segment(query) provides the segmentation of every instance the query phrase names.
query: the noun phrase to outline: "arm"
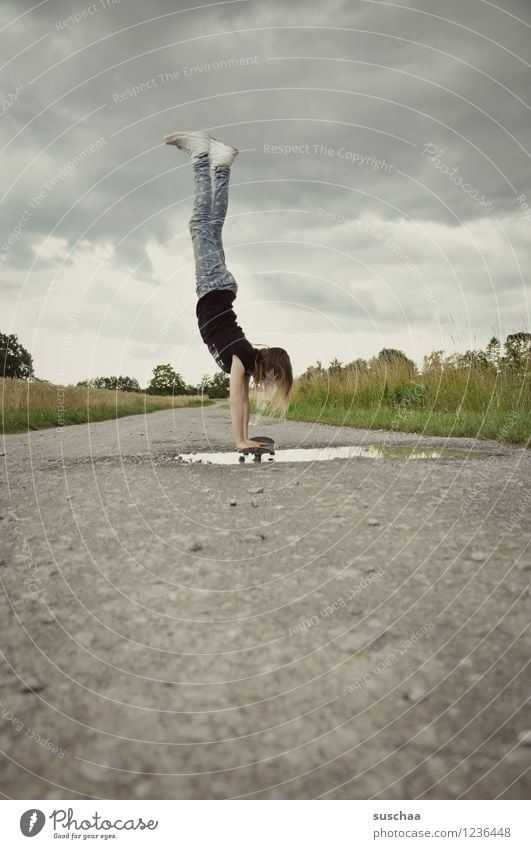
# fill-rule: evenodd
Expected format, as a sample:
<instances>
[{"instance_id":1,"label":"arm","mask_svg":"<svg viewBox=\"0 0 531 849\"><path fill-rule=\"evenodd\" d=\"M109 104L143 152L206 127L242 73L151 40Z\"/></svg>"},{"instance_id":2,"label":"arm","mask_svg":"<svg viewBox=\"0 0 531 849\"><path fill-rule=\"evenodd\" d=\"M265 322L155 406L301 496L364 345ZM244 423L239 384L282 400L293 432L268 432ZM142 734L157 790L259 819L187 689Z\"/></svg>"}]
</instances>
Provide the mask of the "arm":
<instances>
[{"instance_id":1,"label":"arm","mask_svg":"<svg viewBox=\"0 0 531 849\"><path fill-rule=\"evenodd\" d=\"M233 355L230 376L230 405L233 433L236 446L239 449L246 447L258 447L259 443L249 440L247 433L248 429L249 407L249 376L245 372L243 364L237 355Z\"/></svg>"},{"instance_id":2,"label":"arm","mask_svg":"<svg viewBox=\"0 0 531 849\"><path fill-rule=\"evenodd\" d=\"M248 440L249 411L249 391L250 375L244 374L245 387L244 396L243 415L243 419L244 439Z\"/></svg>"}]
</instances>

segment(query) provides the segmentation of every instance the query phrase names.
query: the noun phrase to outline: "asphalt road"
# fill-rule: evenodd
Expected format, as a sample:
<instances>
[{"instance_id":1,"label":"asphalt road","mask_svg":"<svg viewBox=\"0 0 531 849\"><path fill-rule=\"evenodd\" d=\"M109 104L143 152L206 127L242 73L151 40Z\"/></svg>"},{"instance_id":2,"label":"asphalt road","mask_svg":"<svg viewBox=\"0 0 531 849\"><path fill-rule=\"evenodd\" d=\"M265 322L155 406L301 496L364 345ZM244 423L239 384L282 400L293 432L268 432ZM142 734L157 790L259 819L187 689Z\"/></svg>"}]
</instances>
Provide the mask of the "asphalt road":
<instances>
[{"instance_id":1,"label":"asphalt road","mask_svg":"<svg viewBox=\"0 0 531 849\"><path fill-rule=\"evenodd\" d=\"M236 466L180 465L173 458L180 452L232 448L228 410L218 407L161 412L109 422L7 436L2 477L2 647L0 712L1 792L8 798L224 798L297 799L529 798L530 715L526 703L529 686L529 606L530 454L501 443L441 439L289 422L255 424L250 433L273 433L281 447L363 444L429 445L464 448L462 455L432 461L395 458Z\"/></svg>"}]
</instances>

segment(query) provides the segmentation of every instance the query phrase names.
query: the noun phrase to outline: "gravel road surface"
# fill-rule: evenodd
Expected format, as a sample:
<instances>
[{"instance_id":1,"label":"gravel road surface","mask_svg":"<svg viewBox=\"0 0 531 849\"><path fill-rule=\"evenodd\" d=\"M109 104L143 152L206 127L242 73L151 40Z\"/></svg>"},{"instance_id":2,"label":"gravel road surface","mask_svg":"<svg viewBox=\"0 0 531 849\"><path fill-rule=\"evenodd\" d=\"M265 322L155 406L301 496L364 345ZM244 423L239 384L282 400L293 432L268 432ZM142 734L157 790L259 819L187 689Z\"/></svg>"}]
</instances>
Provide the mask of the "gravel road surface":
<instances>
[{"instance_id":1,"label":"gravel road surface","mask_svg":"<svg viewBox=\"0 0 531 849\"><path fill-rule=\"evenodd\" d=\"M294 422L255 422L249 432L275 435L279 447L390 444L462 448L461 455L432 460L354 458L308 463L270 463L224 466L176 463L175 454L192 451L232 449L228 410L218 404L4 437L2 479L2 654L0 658L0 741L3 794L9 798L53 799L104 798L415 799L530 798L531 718L526 703L529 693L529 606L530 452L501 443L435 438Z\"/></svg>"}]
</instances>

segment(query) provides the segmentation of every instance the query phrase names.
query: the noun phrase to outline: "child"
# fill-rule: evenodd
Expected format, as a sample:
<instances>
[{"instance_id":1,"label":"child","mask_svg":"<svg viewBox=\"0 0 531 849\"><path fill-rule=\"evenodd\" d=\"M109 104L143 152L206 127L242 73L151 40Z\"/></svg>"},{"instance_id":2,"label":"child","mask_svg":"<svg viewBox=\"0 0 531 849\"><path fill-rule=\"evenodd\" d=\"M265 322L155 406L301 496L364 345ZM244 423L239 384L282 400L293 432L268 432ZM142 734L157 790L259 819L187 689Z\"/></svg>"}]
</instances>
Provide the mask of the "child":
<instances>
[{"instance_id":1,"label":"child","mask_svg":"<svg viewBox=\"0 0 531 849\"><path fill-rule=\"evenodd\" d=\"M205 131L191 132L181 131L163 137L166 144L174 145L191 156L195 185L194 203L190 226L195 262L196 288L198 299L196 311L201 336L219 367L230 374L230 406L234 439L238 450L248 447L258 447L260 443L248 439L249 400L249 381L252 376L256 387L266 388L274 385L276 392L271 406L286 410L293 383L292 369L289 356L283 348L256 348L251 345L238 324L232 306L238 287L235 279L226 266L222 242L222 229L227 210L230 168L239 150L212 137ZM211 184L211 167L214 178L214 193Z\"/></svg>"}]
</instances>

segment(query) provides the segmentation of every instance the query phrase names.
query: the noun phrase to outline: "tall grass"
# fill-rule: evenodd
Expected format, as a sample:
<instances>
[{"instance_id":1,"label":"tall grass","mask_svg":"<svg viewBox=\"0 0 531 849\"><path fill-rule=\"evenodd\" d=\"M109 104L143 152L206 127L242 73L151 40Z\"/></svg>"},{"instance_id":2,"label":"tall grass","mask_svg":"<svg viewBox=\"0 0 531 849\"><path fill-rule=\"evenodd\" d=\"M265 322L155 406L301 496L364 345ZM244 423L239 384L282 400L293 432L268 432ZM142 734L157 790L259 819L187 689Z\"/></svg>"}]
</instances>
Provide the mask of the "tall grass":
<instances>
[{"instance_id":1,"label":"tall grass","mask_svg":"<svg viewBox=\"0 0 531 849\"><path fill-rule=\"evenodd\" d=\"M531 437L531 375L512 370L498 371L493 366L457 367L446 364L425 368L422 373L413 372L405 361L386 363L373 360L368 367L347 366L342 368L310 369L296 381L288 414L289 418L365 427L380 428L437 435L473 436L500 439L527 444Z\"/></svg>"},{"instance_id":2,"label":"tall grass","mask_svg":"<svg viewBox=\"0 0 531 849\"><path fill-rule=\"evenodd\" d=\"M4 433L12 433L35 429L104 420L130 415L141 414L165 409L202 405L202 396L157 396L122 391L73 386L61 386L38 381L34 382L8 378L0 378L0 392L2 416L2 425ZM203 404L213 403L206 396Z\"/></svg>"}]
</instances>

